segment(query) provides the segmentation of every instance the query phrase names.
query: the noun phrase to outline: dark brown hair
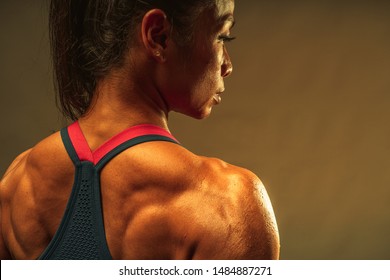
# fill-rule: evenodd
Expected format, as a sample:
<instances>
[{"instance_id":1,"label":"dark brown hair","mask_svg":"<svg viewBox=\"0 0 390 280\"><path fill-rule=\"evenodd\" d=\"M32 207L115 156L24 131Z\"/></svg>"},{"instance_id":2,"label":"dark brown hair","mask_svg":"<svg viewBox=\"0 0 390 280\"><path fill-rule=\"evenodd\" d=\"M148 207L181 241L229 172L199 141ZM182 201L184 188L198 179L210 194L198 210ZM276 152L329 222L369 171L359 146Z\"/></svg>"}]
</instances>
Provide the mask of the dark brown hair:
<instances>
[{"instance_id":1,"label":"dark brown hair","mask_svg":"<svg viewBox=\"0 0 390 280\"><path fill-rule=\"evenodd\" d=\"M49 24L52 55L58 106L64 115L73 121L85 113L89 106L99 80L103 77L114 67L119 66L123 61L125 52L128 48L137 27L145 13L152 8L159 8L165 11L173 26L172 33L177 43L183 46L191 42L196 18L203 10L215 4L215 0L73 0L52 0L50 6Z\"/></svg>"}]
</instances>

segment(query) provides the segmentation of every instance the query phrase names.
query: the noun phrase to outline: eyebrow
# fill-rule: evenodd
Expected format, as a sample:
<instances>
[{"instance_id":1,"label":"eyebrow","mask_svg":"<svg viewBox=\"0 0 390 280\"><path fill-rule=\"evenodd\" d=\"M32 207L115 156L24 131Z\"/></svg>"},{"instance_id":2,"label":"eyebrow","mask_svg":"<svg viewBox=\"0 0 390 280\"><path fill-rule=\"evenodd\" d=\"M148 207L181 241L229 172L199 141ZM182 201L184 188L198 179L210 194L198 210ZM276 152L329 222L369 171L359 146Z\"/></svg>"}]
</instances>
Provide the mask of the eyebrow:
<instances>
[{"instance_id":1,"label":"eyebrow","mask_svg":"<svg viewBox=\"0 0 390 280\"><path fill-rule=\"evenodd\" d=\"M230 22L231 24L230 28L233 28L235 24L235 20L233 14L229 14L231 13L224 15L220 17L218 21L220 25L221 24L225 24L226 22Z\"/></svg>"}]
</instances>

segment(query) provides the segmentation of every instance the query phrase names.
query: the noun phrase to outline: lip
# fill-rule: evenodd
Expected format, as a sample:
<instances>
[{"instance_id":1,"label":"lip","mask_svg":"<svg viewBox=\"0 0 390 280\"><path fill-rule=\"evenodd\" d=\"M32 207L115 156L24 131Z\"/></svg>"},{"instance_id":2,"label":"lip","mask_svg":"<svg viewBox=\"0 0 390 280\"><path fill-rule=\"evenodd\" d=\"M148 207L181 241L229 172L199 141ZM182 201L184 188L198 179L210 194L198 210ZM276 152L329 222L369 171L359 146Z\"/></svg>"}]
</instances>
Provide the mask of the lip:
<instances>
[{"instance_id":1,"label":"lip","mask_svg":"<svg viewBox=\"0 0 390 280\"><path fill-rule=\"evenodd\" d=\"M216 104L220 104L222 100L221 95L222 92L218 93L217 93L213 96L213 100L214 100Z\"/></svg>"}]
</instances>

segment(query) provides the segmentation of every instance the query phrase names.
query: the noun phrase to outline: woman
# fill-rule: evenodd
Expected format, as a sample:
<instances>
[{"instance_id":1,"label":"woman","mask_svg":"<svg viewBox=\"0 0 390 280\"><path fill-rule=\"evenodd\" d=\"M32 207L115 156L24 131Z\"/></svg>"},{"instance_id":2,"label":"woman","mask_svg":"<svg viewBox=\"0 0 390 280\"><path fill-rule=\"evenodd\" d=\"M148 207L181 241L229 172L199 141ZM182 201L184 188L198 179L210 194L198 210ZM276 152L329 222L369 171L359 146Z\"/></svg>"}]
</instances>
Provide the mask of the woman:
<instances>
[{"instance_id":1,"label":"woman","mask_svg":"<svg viewBox=\"0 0 390 280\"><path fill-rule=\"evenodd\" d=\"M168 113L174 111L199 119L207 117L214 106L220 103L224 87L224 78L232 73L232 65L224 43L234 39L229 35L234 23L234 0L173 1L85 0L53 0L50 9L51 40L59 101L64 114L76 122L43 140L34 147L18 156L9 168L1 182L1 234L0 247L1 259L277 259L279 255L279 238L273 210L265 189L259 179L249 171L226 163L218 159L200 157L183 148L170 133L168 127Z\"/></svg>"}]
</instances>

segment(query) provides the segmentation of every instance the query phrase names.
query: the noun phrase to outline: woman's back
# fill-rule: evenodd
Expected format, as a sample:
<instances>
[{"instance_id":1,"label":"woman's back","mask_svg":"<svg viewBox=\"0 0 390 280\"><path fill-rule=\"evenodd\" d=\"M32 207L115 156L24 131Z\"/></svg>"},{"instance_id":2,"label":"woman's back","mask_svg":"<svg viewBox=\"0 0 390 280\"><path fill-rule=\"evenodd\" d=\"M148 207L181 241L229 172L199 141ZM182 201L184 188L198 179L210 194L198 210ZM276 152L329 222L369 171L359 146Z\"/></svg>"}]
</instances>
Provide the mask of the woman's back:
<instances>
[{"instance_id":1,"label":"woman's back","mask_svg":"<svg viewBox=\"0 0 390 280\"><path fill-rule=\"evenodd\" d=\"M114 259L174 259L211 258L226 259L249 258L275 258L277 246L272 226L273 217L263 205L268 203L267 197L259 198L264 191L261 187L259 194L253 187L259 187L260 182L252 182L257 179L247 171L228 165L216 159L208 159L196 156L177 144L158 141L140 144L126 150L115 157L101 171L101 189L104 224L107 242L111 254ZM55 234L61 222L71 191L74 179L74 167L62 143L59 133L55 133L16 159L1 182L2 226L4 242L14 259L33 259L40 256ZM243 217L250 223L250 227L243 225ZM246 247L250 242L252 248Z\"/></svg>"}]
</instances>

